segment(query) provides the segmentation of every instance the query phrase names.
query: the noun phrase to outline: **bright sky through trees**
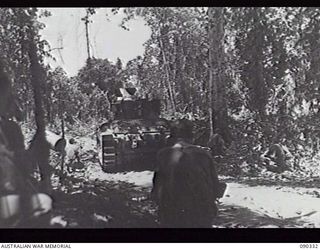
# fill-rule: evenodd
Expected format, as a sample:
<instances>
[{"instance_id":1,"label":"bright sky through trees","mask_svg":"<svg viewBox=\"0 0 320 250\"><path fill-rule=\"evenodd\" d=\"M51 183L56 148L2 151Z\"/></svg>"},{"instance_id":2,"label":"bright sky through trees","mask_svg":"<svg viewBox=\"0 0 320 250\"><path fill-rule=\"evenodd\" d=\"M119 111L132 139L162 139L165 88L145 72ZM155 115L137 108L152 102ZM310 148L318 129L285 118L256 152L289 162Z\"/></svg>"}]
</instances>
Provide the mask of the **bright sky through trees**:
<instances>
[{"instance_id":1,"label":"bright sky through trees","mask_svg":"<svg viewBox=\"0 0 320 250\"><path fill-rule=\"evenodd\" d=\"M130 32L123 29L119 26L124 14L113 15L109 8L97 9L97 13L91 18L92 22L89 27L90 45L91 54L97 58L106 58L115 62L118 56L125 63L138 55L143 55L144 49L143 43L150 37L150 30L141 19L132 20L128 25ZM87 56L85 32L85 26L81 18L85 16L85 8L44 8L53 14L49 17L44 17L39 20L47 26L41 33L46 40L50 43L53 55L56 59L56 63L50 59L50 63L53 67L60 66L71 76L75 75L80 68L84 66ZM54 49L62 47L64 49ZM106 15L108 12L108 18Z\"/></svg>"}]
</instances>

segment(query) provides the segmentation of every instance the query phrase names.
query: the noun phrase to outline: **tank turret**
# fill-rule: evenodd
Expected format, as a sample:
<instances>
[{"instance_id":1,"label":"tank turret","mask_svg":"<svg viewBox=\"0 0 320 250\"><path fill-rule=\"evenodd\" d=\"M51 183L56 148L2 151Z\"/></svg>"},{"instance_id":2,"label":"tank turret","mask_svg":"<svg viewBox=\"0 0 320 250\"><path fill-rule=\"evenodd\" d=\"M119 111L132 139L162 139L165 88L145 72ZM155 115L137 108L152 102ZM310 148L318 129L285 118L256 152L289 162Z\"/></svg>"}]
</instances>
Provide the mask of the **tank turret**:
<instances>
[{"instance_id":1,"label":"tank turret","mask_svg":"<svg viewBox=\"0 0 320 250\"><path fill-rule=\"evenodd\" d=\"M115 119L100 126L100 133L102 144L102 167L105 172L114 172L138 170L150 170L154 168L154 164L158 150L166 145L166 139L169 134L169 123L164 119L160 118L160 100L155 99L151 100L147 98L138 98L135 94L137 89L133 88L121 88L116 91L114 100L111 104L112 111Z\"/></svg>"}]
</instances>

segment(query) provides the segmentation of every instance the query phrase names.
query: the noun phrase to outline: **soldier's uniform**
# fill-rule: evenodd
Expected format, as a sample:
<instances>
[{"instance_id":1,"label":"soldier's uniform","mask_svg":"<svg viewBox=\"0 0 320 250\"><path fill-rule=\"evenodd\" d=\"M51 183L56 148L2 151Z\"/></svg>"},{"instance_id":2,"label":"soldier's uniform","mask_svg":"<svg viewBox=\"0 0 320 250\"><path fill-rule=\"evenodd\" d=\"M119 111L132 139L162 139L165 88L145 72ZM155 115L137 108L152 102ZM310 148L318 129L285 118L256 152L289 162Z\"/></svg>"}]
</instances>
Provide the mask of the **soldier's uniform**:
<instances>
[{"instance_id":1,"label":"soldier's uniform","mask_svg":"<svg viewBox=\"0 0 320 250\"><path fill-rule=\"evenodd\" d=\"M173 146L160 150L157 156L157 162L158 166L154 175L152 195L158 203L159 209L159 218L161 227L194 227L198 228L203 227L211 227L213 218L217 215L217 208L215 202L216 199L222 196L226 186L219 182L216 170L216 165L210 153L202 147L190 144L183 138L177 138Z\"/></svg>"},{"instance_id":2,"label":"soldier's uniform","mask_svg":"<svg viewBox=\"0 0 320 250\"><path fill-rule=\"evenodd\" d=\"M51 208L52 199L47 195L41 194L32 183L32 179L30 175L31 166L24 143L24 138L20 127L14 118L21 118L18 112L16 103L12 94L10 81L4 71L2 63L0 61L0 227L33 227L29 218L47 211ZM23 222L26 222L23 226Z\"/></svg>"}]
</instances>

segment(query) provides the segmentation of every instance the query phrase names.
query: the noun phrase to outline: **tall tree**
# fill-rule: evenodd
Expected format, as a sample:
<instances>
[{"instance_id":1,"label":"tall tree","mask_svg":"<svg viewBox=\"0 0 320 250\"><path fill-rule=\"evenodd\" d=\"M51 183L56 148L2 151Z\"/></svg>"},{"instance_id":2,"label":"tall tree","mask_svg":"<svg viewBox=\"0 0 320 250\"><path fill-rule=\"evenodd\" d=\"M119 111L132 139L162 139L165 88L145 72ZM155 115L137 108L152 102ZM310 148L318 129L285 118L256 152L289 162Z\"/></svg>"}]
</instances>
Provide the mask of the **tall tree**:
<instances>
[{"instance_id":1,"label":"tall tree","mask_svg":"<svg viewBox=\"0 0 320 250\"><path fill-rule=\"evenodd\" d=\"M230 142L231 138L228 122L228 115L226 97L226 88L227 84L225 82L225 48L224 35L225 31L224 26L224 8L218 7L215 8L212 7L208 8L209 22L209 66L210 64L209 72L209 98L210 102L209 106L210 128L210 133L211 137L214 133L219 133L223 137L226 142Z\"/></svg>"},{"instance_id":2,"label":"tall tree","mask_svg":"<svg viewBox=\"0 0 320 250\"><path fill-rule=\"evenodd\" d=\"M89 28L89 24L93 21L90 20L90 17L96 13L96 12L95 8L87 8L85 9L86 13L86 15L80 20L84 21L86 34L86 38L87 54L87 59L89 60L91 59L90 44Z\"/></svg>"}]
</instances>

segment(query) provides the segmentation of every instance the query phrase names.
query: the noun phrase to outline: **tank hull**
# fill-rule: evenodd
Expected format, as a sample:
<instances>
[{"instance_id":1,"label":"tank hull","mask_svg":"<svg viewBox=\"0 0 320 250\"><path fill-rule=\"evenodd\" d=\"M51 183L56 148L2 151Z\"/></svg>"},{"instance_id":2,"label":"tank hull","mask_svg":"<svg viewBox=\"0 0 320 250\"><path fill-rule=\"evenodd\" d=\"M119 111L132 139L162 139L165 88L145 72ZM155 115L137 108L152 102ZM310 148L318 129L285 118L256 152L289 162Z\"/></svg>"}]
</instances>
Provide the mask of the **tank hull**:
<instances>
[{"instance_id":1,"label":"tank hull","mask_svg":"<svg viewBox=\"0 0 320 250\"><path fill-rule=\"evenodd\" d=\"M167 144L166 139L169 135L169 126L167 121L163 119L149 120L137 119L139 120L116 120L109 124L104 124L103 126L105 131L101 133L102 151L102 170L109 173L131 171L135 171L154 170L156 166L156 158L157 152Z\"/></svg>"}]
</instances>

